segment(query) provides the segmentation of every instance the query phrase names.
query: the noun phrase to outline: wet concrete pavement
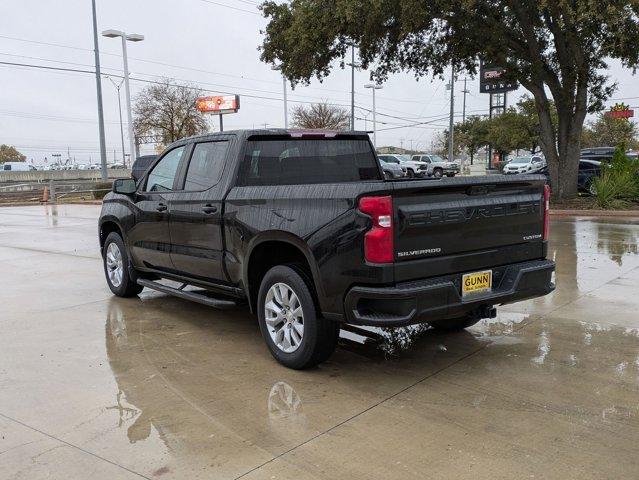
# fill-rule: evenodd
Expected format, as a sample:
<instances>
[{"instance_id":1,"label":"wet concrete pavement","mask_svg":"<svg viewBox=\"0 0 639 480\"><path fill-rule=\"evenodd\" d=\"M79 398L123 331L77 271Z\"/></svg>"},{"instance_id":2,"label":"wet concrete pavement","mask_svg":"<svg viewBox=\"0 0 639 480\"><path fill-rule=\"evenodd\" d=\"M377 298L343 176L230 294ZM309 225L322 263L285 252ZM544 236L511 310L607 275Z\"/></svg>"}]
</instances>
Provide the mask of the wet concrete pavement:
<instances>
[{"instance_id":1,"label":"wet concrete pavement","mask_svg":"<svg viewBox=\"0 0 639 480\"><path fill-rule=\"evenodd\" d=\"M149 291L134 299L117 299L110 294L103 277L96 237L97 206L36 207L0 208L0 299L0 479L106 479L161 478L252 479L491 478L622 479L639 478L639 221L559 218L552 221L551 255L557 262L557 291L544 298L500 308L498 317L458 334L438 334L418 328L412 333L345 332L336 354L321 367L304 373L285 369L273 361L260 336L256 321L245 309L222 312Z\"/></svg>"}]
</instances>

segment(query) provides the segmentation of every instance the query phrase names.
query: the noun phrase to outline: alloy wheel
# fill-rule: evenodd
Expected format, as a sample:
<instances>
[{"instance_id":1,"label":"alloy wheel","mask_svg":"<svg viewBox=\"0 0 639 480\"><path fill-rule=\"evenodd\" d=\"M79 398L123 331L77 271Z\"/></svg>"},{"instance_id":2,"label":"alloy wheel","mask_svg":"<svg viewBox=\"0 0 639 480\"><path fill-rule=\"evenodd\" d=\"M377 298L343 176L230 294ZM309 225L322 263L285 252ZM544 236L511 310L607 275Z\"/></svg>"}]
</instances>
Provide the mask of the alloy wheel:
<instances>
[{"instance_id":1,"label":"alloy wheel","mask_svg":"<svg viewBox=\"0 0 639 480\"><path fill-rule=\"evenodd\" d=\"M121 252L118 246L114 241L108 245L105 258L107 275L112 285L117 288L121 285L123 277L123 261Z\"/></svg>"},{"instance_id":2,"label":"alloy wheel","mask_svg":"<svg viewBox=\"0 0 639 480\"><path fill-rule=\"evenodd\" d=\"M291 353L297 350L300 346L302 342L304 333L304 317L301 302L291 287L284 283L279 282L270 287L265 298L265 320L268 331L273 342L280 350L286 353Z\"/></svg>"}]
</instances>

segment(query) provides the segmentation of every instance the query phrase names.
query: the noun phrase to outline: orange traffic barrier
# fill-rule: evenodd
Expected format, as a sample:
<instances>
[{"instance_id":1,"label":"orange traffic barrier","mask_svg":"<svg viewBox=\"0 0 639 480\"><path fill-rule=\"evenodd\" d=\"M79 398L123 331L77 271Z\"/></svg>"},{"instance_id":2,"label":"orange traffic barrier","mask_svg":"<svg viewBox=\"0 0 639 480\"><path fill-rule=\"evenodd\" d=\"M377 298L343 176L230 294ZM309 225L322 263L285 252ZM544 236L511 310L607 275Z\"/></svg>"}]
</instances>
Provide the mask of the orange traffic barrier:
<instances>
[{"instance_id":1,"label":"orange traffic barrier","mask_svg":"<svg viewBox=\"0 0 639 480\"><path fill-rule=\"evenodd\" d=\"M48 203L50 198L50 195L48 187L45 186L43 192L43 196L41 202L42 203Z\"/></svg>"}]
</instances>

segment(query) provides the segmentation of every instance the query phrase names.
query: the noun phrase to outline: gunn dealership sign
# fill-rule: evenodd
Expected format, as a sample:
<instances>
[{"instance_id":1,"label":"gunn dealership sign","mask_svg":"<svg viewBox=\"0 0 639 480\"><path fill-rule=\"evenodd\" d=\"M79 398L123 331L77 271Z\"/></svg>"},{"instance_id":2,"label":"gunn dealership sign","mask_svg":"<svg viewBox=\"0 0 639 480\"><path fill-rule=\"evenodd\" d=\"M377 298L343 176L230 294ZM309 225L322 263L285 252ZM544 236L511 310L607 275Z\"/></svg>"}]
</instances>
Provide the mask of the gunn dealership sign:
<instances>
[{"instance_id":1,"label":"gunn dealership sign","mask_svg":"<svg viewBox=\"0 0 639 480\"><path fill-rule=\"evenodd\" d=\"M483 61L480 65L480 93L502 93L517 90L518 86L517 82L510 80L505 80L506 72L503 68L484 64Z\"/></svg>"}]
</instances>

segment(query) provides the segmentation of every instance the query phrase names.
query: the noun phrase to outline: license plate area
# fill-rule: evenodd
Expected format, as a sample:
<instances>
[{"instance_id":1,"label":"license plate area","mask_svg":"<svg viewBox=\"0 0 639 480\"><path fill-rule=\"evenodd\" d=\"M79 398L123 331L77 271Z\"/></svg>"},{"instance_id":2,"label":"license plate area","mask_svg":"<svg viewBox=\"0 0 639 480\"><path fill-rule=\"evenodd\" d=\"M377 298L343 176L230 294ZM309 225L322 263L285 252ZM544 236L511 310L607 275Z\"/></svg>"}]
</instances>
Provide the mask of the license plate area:
<instances>
[{"instance_id":1,"label":"license plate area","mask_svg":"<svg viewBox=\"0 0 639 480\"><path fill-rule=\"evenodd\" d=\"M461 289L462 297L474 294L490 292L492 289L492 270L485 270L483 271L469 273L462 276Z\"/></svg>"}]
</instances>

